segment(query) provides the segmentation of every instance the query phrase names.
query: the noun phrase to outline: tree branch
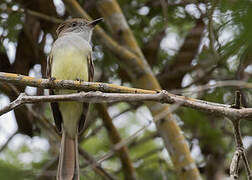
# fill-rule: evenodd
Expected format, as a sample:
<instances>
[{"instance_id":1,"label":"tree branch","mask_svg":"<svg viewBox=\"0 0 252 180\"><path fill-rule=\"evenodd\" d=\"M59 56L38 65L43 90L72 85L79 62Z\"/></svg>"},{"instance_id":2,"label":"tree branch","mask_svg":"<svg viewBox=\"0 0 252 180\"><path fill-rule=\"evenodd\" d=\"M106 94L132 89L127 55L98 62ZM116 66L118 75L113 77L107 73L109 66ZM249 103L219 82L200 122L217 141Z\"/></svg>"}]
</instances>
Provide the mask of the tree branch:
<instances>
[{"instance_id":1,"label":"tree branch","mask_svg":"<svg viewBox=\"0 0 252 180\"><path fill-rule=\"evenodd\" d=\"M91 82L84 82L68 80L54 80L54 81L47 79L41 79L35 78L28 76L17 74L10 73L0 72L0 81L26 86L39 87L49 89L49 88L58 89L69 89L83 91L98 91L112 93L114 92L119 93L139 93L143 94L150 93L156 93L156 91L133 88L132 88L105 83Z\"/></svg>"},{"instance_id":2,"label":"tree branch","mask_svg":"<svg viewBox=\"0 0 252 180\"><path fill-rule=\"evenodd\" d=\"M100 92L83 92L64 95L38 96L29 96L22 94L14 101L0 110L0 115L1 115L23 104L28 103L46 102L65 101L80 101L101 103L102 102L112 102L125 101L129 102L138 101L153 101L163 103L179 103L181 106L188 107L202 111L232 118L252 118L252 108L245 108L237 109L229 105L228 105L200 100L183 96L174 95L164 90L160 91L155 91L132 88L110 84L105 83L85 82L81 83L77 81L63 80L58 80L52 81L45 79L38 79L26 76L0 72L0 81L6 81L23 85L29 85L37 87L67 89L83 90L90 91L102 91ZM101 93L103 92L113 92L111 93ZM251 84L248 84L249 87Z\"/></svg>"},{"instance_id":3,"label":"tree branch","mask_svg":"<svg viewBox=\"0 0 252 180\"><path fill-rule=\"evenodd\" d=\"M102 119L103 119L103 123L105 127L107 130L109 136L112 143L115 144L119 143L121 140L120 134L119 133L114 125L110 116L108 113L107 108L105 104L96 104L96 106L100 114ZM123 146L117 151L122 164L122 168L124 173L124 179L129 180L135 180L136 178L136 173L131 160L129 156L129 154L127 146Z\"/></svg>"},{"instance_id":4,"label":"tree branch","mask_svg":"<svg viewBox=\"0 0 252 180\"><path fill-rule=\"evenodd\" d=\"M58 18L52 17L54 16L49 16L40 12L28 9L23 9L21 8L17 10L14 10L10 8L7 8L6 10L8 13L13 12L25 13L38 18L44 20L45 20L49 22L59 24L57 23L61 23L64 21Z\"/></svg>"},{"instance_id":5,"label":"tree branch","mask_svg":"<svg viewBox=\"0 0 252 180\"><path fill-rule=\"evenodd\" d=\"M233 117L233 118L230 117L231 120L233 125L234 133L236 144L236 151L232 159L232 161L230 167L230 177L235 180L238 179L238 171L240 158L242 158L244 163L245 168L247 173L247 178L248 180L252 180L252 175L246 154L244 146L243 147L242 136L240 130L240 118ZM241 95L240 91L236 91L235 100L235 104L230 107L232 107L238 109L242 109L241 96Z\"/></svg>"},{"instance_id":6,"label":"tree branch","mask_svg":"<svg viewBox=\"0 0 252 180\"><path fill-rule=\"evenodd\" d=\"M80 101L101 103L102 102L135 101L153 101L172 104L173 103L179 103L183 106L188 107L202 111L210 113L214 113L218 115L226 116L232 118L251 118L252 114L252 108L248 108L236 109L231 106L223 104L216 103L195 99L183 96L178 96L170 93L164 90L160 91L154 91L132 88L110 84L104 83L81 82L76 81L64 80L58 80L52 81L45 79L38 79L25 76L18 75L6 73L0 73L0 80L22 84L31 85L37 87L47 87L64 89L66 88L78 90L85 90L109 92L118 92L116 93L88 92L83 92L71 94L63 95L39 96L29 96L22 94L14 101L0 110L0 115L1 115L20 106L21 105L27 103L47 102L64 101ZM3 74L9 76L1 76ZM120 94L125 93L127 94Z\"/></svg>"},{"instance_id":7,"label":"tree branch","mask_svg":"<svg viewBox=\"0 0 252 180\"><path fill-rule=\"evenodd\" d=\"M18 132L17 129L7 140L0 148L0 153L5 149L8 144L12 139Z\"/></svg>"},{"instance_id":8,"label":"tree branch","mask_svg":"<svg viewBox=\"0 0 252 180\"><path fill-rule=\"evenodd\" d=\"M138 140L137 139L131 142L128 147L130 148L134 148L136 146L144 143L150 141L148 140L152 140L156 138L156 137L160 137L161 136L157 133L159 132L154 132L150 134L145 136L145 137L142 138Z\"/></svg>"},{"instance_id":9,"label":"tree branch","mask_svg":"<svg viewBox=\"0 0 252 180\"><path fill-rule=\"evenodd\" d=\"M87 152L80 148L79 147L79 151L80 155L84 157L84 159L86 159L87 160L89 165L93 168L95 172L99 174L104 178L110 180L116 180L117 178L112 175L108 173L102 168L100 164L96 162L94 158L87 153Z\"/></svg>"},{"instance_id":10,"label":"tree branch","mask_svg":"<svg viewBox=\"0 0 252 180\"><path fill-rule=\"evenodd\" d=\"M154 94L134 94L126 93L128 94L112 93L103 93L98 91L94 92L84 92L62 95L35 96L29 96L21 93L19 97L14 101L0 110L0 115L10 111L24 104L29 103L47 102L68 101L76 101L92 103L116 102L125 101L129 102L142 101L153 101L163 103L167 103L171 104L175 103L179 103L181 106L188 107L198 110L217 115L226 116L232 118L252 118L252 108L235 109L228 105L200 100L190 98L183 96L179 96L172 94L168 93L168 92L164 90Z\"/></svg>"}]
</instances>

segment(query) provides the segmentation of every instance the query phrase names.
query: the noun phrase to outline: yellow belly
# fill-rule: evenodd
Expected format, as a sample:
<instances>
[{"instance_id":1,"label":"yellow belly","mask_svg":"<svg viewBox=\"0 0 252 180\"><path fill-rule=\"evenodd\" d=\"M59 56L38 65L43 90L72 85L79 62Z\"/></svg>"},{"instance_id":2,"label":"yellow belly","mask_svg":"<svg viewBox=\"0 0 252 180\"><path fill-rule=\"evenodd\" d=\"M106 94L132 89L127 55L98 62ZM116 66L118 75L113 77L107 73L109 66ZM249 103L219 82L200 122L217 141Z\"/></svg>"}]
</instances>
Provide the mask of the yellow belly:
<instances>
[{"instance_id":1,"label":"yellow belly","mask_svg":"<svg viewBox=\"0 0 252 180\"><path fill-rule=\"evenodd\" d=\"M66 49L56 50L58 51L53 53L53 58L51 76L59 80L73 80L80 79L85 81L89 81L88 80L87 54L84 53L79 51L78 50L73 48L69 48L67 51ZM60 102L59 104L59 108L61 112L63 118L63 122L64 128L70 136L75 137L75 134L77 130L79 120L83 110L83 106L82 103L76 102L70 101L72 102ZM66 94L78 92L74 90L57 90L56 89L55 94Z\"/></svg>"},{"instance_id":2,"label":"yellow belly","mask_svg":"<svg viewBox=\"0 0 252 180\"><path fill-rule=\"evenodd\" d=\"M87 54L84 53L74 49L67 49L69 50L61 49L63 50L59 50L53 54L52 74L51 75L57 79L66 80L72 80L81 79L85 81L88 81L88 75L87 58Z\"/></svg>"}]
</instances>

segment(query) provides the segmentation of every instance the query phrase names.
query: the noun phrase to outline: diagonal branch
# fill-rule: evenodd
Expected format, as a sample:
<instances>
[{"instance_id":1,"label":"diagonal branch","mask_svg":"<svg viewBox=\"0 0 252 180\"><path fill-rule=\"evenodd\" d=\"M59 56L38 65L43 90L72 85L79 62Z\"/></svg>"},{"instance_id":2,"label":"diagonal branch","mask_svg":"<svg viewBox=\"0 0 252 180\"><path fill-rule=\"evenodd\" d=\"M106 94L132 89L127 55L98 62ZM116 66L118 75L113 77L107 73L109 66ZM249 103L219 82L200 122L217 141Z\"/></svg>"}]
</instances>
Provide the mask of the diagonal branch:
<instances>
[{"instance_id":1,"label":"diagonal branch","mask_svg":"<svg viewBox=\"0 0 252 180\"><path fill-rule=\"evenodd\" d=\"M198 19L195 25L190 31L186 37L182 46L181 47L172 64L167 62L160 74L159 74L158 78L160 82L160 83L164 89L170 89L179 88L181 87L181 83L185 74L192 70L196 69L199 67L203 68L199 64L198 67L192 67L191 63L195 56L196 56L198 48L200 44L203 32L204 32L205 26L202 19Z\"/></svg>"},{"instance_id":2,"label":"diagonal branch","mask_svg":"<svg viewBox=\"0 0 252 180\"><path fill-rule=\"evenodd\" d=\"M108 113L107 108L105 104L96 104L96 106L98 110L101 115L102 120L103 118L103 123L105 127L106 128L111 141L112 141L113 144L116 144L120 142L121 140L120 134L119 133L114 125L110 116ZM135 180L136 178L136 173L131 160L129 156L129 154L127 146L123 146L117 151L122 164L122 168L124 173L124 176L126 180Z\"/></svg>"},{"instance_id":3,"label":"diagonal branch","mask_svg":"<svg viewBox=\"0 0 252 180\"><path fill-rule=\"evenodd\" d=\"M38 18L44 20L45 20L52 23L61 23L64 21L58 18L52 17L54 16L49 16L40 12L28 9L23 9L21 8L17 10L14 10L10 8L8 8L5 10L9 13L11 12L15 13L13 12L25 13Z\"/></svg>"},{"instance_id":4,"label":"diagonal branch","mask_svg":"<svg viewBox=\"0 0 252 180\"><path fill-rule=\"evenodd\" d=\"M17 129L7 140L0 148L0 153L5 149L8 144L12 139L18 132Z\"/></svg>"},{"instance_id":5,"label":"diagonal branch","mask_svg":"<svg viewBox=\"0 0 252 180\"><path fill-rule=\"evenodd\" d=\"M113 33L121 44L129 49L136 54L138 58L127 60L120 58L128 63L125 69L128 73L130 77L134 77L132 79L133 84L138 87L142 87L146 89L159 90L161 89L160 85L154 74L137 43L137 42L132 32L120 7L116 0L101 0L97 3L99 11L103 14L106 23L110 26ZM179 179L201 179L199 172L191 156L190 151L188 147L185 143L178 143L186 141L179 127L171 114L164 112L169 112L169 105L162 105L158 103L152 102L150 103L145 103L150 110L153 116L160 114L166 114L166 116L163 116L163 120L156 124L156 126L172 159L174 166L178 173ZM132 68L133 64L133 73L127 70ZM182 161L178 161L182 157L184 157ZM176 140L173 140L175 136ZM112 51L115 55L117 54Z\"/></svg>"},{"instance_id":6,"label":"diagonal branch","mask_svg":"<svg viewBox=\"0 0 252 180\"><path fill-rule=\"evenodd\" d=\"M107 172L103 169L99 163L97 163L95 159L85 151L83 149L79 148L79 151L80 155L84 157L84 159L86 159L87 160L89 165L93 168L96 173L101 175L104 179L109 180L116 180L117 178Z\"/></svg>"}]
</instances>

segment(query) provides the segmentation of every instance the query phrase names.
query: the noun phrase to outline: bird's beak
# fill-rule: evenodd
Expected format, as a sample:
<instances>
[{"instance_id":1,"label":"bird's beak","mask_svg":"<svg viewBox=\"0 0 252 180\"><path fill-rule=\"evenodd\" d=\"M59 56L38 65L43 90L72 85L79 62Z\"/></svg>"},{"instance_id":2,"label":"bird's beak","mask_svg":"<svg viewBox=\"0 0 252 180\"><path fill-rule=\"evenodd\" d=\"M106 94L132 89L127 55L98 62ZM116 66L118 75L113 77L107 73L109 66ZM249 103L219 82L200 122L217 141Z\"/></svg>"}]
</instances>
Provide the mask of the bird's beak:
<instances>
[{"instance_id":1,"label":"bird's beak","mask_svg":"<svg viewBox=\"0 0 252 180\"><path fill-rule=\"evenodd\" d=\"M94 20L87 24L89 26L93 28L94 27L99 23L104 20L102 19L104 18L99 18L95 20Z\"/></svg>"}]
</instances>

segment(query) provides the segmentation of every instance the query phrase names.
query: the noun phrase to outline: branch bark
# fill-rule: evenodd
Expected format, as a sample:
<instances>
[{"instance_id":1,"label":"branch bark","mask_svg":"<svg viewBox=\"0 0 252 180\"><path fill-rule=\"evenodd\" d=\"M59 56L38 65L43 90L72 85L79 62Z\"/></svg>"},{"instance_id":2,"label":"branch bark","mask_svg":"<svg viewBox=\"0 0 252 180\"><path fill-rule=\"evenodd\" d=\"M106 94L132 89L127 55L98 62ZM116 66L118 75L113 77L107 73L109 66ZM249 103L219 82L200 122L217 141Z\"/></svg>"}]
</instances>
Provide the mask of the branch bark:
<instances>
[{"instance_id":1,"label":"branch bark","mask_svg":"<svg viewBox=\"0 0 252 180\"><path fill-rule=\"evenodd\" d=\"M248 119L252 117L252 108L246 108L236 109L235 107L228 105L200 100L183 96L174 95L164 90L160 91L155 91L132 88L110 84L105 83L89 82L83 82L67 80L58 80L52 81L45 79L38 79L26 76L13 74L9 73L0 73L0 81L15 82L24 85L24 84L33 86L38 87L44 87L53 88L82 90L89 91L97 91L95 92L83 92L64 95L38 96L28 96L24 94L20 94L18 98L7 106L0 110L0 115L1 115L23 104L28 103L46 102L65 101L83 101L91 103L114 102L125 101L129 102L134 101L155 101L159 103L170 103L168 104L177 103L181 106L188 107L209 113L217 115L225 116L231 118L248 118ZM103 92L110 92L108 93L101 93ZM157 115L163 113L158 113Z\"/></svg>"},{"instance_id":2,"label":"branch bark","mask_svg":"<svg viewBox=\"0 0 252 180\"><path fill-rule=\"evenodd\" d=\"M248 180L252 180L252 174L248 160L246 154L245 149L243 145L241 132L240 129L240 122L241 120L242 119L233 117L233 118L230 117L231 120L233 125L235 141L236 141L236 152L234 153L230 167L230 177L235 180L238 179L239 162L241 158L242 158L246 171ZM236 91L235 100L235 104L231 106L236 109L240 109L242 108L241 93L240 91Z\"/></svg>"},{"instance_id":3,"label":"branch bark","mask_svg":"<svg viewBox=\"0 0 252 180\"><path fill-rule=\"evenodd\" d=\"M5 149L8 144L12 139L18 132L19 131L15 131L10 137L9 136L7 140L0 148L0 152L1 152Z\"/></svg>"}]
</instances>

